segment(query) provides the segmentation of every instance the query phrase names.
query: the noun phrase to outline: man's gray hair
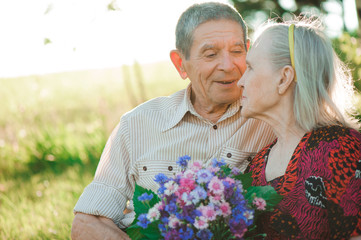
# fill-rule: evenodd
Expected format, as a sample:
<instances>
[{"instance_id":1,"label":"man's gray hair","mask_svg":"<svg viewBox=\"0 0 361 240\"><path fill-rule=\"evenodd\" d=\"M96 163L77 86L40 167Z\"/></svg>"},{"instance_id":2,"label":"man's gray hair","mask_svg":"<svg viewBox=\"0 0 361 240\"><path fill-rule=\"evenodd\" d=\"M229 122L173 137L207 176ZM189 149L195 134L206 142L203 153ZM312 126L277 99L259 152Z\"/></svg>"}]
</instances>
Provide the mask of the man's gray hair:
<instances>
[{"instance_id":1,"label":"man's gray hair","mask_svg":"<svg viewBox=\"0 0 361 240\"><path fill-rule=\"evenodd\" d=\"M295 71L297 78L294 94L294 113L297 123L305 130L309 131L318 127L333 125L340 125L350 127L359 128L359 126L354 118L350 114L354 109L352 102L354 94L354 89L351 75L349 70L338 57L334 51L330 39L325 35L321 21L317 18L307 18L303 17L283 23L268 22L262 29L260 38L265 37L272 40L272 42L266 53L275 69L280 69L287 65L291 65L288 34L290 24L295 24L294 35L294 47ZM256 36L260 34L256 31Z\"/></svg>"},{"instance_id":2,"label":"man's gray hair","mask_svg":"<svg viewBox=\"0 0 361 240\"><path fill-rule=\"evenodd\" d=\"M176 48L184 55L186 59L189 59L190 54L190 50L193 42L193 32L199 25L208 21L215 20L219 20L223 19L230 20L237 22L243 30L245 50L247 51L247 27L243 19L239 13L234 8L229 5L220 3L212 2L206 2L208 3L195 4L188 8L180 17L177 24L176 29Z\"/></svg>"}]
</instances>

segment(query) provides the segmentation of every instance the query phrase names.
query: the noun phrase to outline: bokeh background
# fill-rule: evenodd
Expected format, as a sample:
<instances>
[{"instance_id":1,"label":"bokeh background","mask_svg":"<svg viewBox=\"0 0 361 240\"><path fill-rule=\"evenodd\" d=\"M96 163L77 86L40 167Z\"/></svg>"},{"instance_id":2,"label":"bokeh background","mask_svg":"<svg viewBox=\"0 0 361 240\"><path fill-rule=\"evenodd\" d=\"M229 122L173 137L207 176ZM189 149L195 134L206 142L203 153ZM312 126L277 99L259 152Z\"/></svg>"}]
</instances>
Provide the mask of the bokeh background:
<instances>
[{"instance_id":1,"label":"bokeh background","mask_svg":"<svg viewBox=\"0 0 361 240\"><path fill-rule=\"evenodd\" d=\"M0 239L69 239L73 215L72 210L83 189L92 179L103 148L110 133L124 113L141 103L157 96L168 95L186 86L189 82L181 80L169 60L169 51L174 48L174 29L179 16L189 5L204 1L178 0L139 0L135 1L107 0L14 0L10 1L0 0L0 159ZM290 18L294 14L316 14L324 20L328 34L332 39L336 52L351 68L357 90L361 91L361 55L360 32L361 0L339 0L317 1L274 0L230 1L220 1L236 7L248 23L251 37L254 29L261 23L269 18ZM361 98L359 94L355 99L356 114L361 120Z\"/></svg>"}]
</instances>

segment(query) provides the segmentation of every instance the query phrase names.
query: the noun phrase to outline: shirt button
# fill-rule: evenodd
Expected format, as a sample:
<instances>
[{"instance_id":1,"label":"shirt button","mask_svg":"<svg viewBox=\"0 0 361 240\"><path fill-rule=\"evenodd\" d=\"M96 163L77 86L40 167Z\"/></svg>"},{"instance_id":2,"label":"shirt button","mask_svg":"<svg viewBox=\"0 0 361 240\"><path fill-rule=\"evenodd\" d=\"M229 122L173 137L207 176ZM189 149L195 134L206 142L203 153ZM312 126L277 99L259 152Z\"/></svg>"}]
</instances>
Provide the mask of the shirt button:
<instances>
[{"instance_id":1,"label":"shirt button","mask_svg":"<svg viewBox=\"0 0 361 240\"><path fill-rule=\"evenodd\" d=\"M217 130L216 129L218 128L217 125L213 125L213 129Z\"/></svg>"},{"instance_id":2,"label":"shirt button","mask_svg":"<svg viewBox=\"0 0 361 240\"><path fill-rule=\"evenodd\" d=\"M172 165L171 167L170 165L168 168L169 171L172 171L173 169Z\"/></svg>"},{"instance_id":3,"label":"shirt button","mask_svg":"<svg viewBox=\"0 0 361 240\"><path fill-rule=\"evenodd\" d=\"M143 166L143 170L146 171L147 171L147 167L145 166Z\"/></svg>"},{"instance_id":4,"label":"shirt button","mask_svg":"<svg viewBox=\"0 0 361 240\"><path fill-rule=\"evenodd\" d=\"M248 162L251 162L252 158L250 155L247 159Z\"/></svg>"},{"instance_id":5,"label":"shirt button","mask_svg":"<svg viewBox=\"0 0 361 240\"><path fill-rule=\"evenodd\" d=\"M232 154L231 153L227 153L227 157L230 158L232 157Z\"/></svg>"}]
</instances>

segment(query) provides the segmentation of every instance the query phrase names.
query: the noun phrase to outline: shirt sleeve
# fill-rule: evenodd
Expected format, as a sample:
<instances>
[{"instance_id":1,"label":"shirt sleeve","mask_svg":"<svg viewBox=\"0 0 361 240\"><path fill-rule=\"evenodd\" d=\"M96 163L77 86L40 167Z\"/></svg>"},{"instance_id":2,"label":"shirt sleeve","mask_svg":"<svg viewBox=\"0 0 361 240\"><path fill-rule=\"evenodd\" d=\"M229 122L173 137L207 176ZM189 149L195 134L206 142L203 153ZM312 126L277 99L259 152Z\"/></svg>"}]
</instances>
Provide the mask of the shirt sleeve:
<instances>
[{"instance_id":1,"label":"shirt sleeve","mask_svg":"<svg viewBox=\"0 0 361 240\"><path fill-rule=\"evenodd\" d=\"M130 146L129 142L127 122L123 118L113 131L108 140L101 156L93 181L85 188L74 209L74 213L79 212L93 215L106 217L112 219L115 224L121 228L127 227L131 221L122 213L126 207L128 200L133 197L135 181L131 173L133 163L130 159Z\"/></svg>"}]
</instances>

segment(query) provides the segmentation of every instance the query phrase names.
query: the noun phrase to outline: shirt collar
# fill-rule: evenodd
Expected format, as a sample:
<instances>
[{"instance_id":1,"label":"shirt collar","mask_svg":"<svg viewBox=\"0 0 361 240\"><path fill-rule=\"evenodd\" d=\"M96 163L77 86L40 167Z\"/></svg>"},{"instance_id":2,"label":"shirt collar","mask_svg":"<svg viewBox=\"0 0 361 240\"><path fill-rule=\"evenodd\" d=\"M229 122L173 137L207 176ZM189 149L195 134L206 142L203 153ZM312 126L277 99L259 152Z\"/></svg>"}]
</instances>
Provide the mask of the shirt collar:
<instances>
[{"instance_id":1,"label":"shirt collar","mask_svg":"<svg viewBox=\"0 0 361 240\"><path fill-rule=\"evenodd\" d=\"M185 92L183 99L181 103L177 108L174 113L172 117L170 117L168 124L166 124L162 130L162 132L166 131L178 124L183 118L187 112L191 112L191 106L193 109L190 98L191 88L191 84L189 84L186 89Z\"/></svg>"},{"instance_id":2,"label":"shirt collar","mask_svg":"<svg viewBox=\"0 0 361 240\"><path fill-rule=\"evenodd\" d=\"M195 110L191 102L190 95L191 97L191 84L189 84L186 89L185 92L184 97L181 103L176 110L174 115L170 118L169 122L164 127L161 132L164 132L172 128L178 124L184 117L188 112L198 118L203 119L203 117L198 114ZM235 101L237 102L231 104L224 115L218 120L218 122L222 121L228 118L233 116L238 112L240 111L241 105L240 100Z\"/></svg>"}]
</instances>

